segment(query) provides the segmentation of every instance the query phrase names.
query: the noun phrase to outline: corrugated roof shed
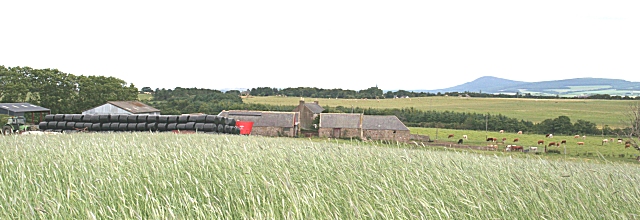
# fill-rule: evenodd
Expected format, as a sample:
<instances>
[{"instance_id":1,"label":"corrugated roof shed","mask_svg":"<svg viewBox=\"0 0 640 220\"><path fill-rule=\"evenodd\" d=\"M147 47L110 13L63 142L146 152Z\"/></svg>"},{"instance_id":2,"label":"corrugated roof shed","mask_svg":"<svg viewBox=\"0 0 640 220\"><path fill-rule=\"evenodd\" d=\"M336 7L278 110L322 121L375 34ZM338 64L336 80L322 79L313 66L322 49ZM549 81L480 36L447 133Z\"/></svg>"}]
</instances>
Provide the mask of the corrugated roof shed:
<instances>
[{"instance_id":1,"label":"corrugated roof shed","mask_svg":"<svg viewBox=\"0 0 640 220\"><path fill-rule=\"evenodd\" d=\"M108 103L123 109L134 114L147 113L155 112L159 112L161 111L157 109L140 102L136 101L108 101Z\"/></svg>"},{"instance_id":2,"label":"corrugated roof shed","mask_svg":"<svg viewBox=\"0 0 640 220\"><path fill-rule=\"evenodd\" d=\"M45 108L35 105L28 103L0 103L0 113L2 114L6 114L11 115L12 111L14 113L35 112L41 112L50 111L50 109Z\"/></svg>"},{"instance_id":3,"label":"corrugated roof shed","mask_svg":"<svg viewBox=\"0 0 640 220\"><path fill-rule=\"evenodd\" d=\"M362 114L338 113L321 113L320 116L320 127L323 128L361 128L361 118Z\"/></svg>"},{"instance_id":4,"label":"corrugated roof shed","mask_svg":"<svg viewBox=\"0 0 640 220\"><path fill-rule=\"evenodd\" d=\"M253 127L279 127L290 128L294 127L296 122L297 122L296 118L298 114L294 112L281 112L259 111L252 111L232 110L227 111L223 111L218 115L221 116L233 118L237 120L244 121L249 121L254 122Z\"/></svg>"},{"instance_id":5,"label":"corrugated roof shed","mask_svg":"<svg viewBox=\"0 0 640 220\"><path fill-rule=\"evenodd\" d=\"M322 113L325 109L320 106L319 104L315 103L305 103L305 107L309 109L309 110L315 114L318 114Z\"/></svg>"},{"instance_id":6,"label":"corrugated roof shed","mask_svg":"<svg viewBox=\"0 0 640 220\"><path fill-rule=\"evenodd\" d=\"M366 130L410 130L394 115L365 115L363 118L363 123L362 128Z\"/></svg>"}]
</instances>

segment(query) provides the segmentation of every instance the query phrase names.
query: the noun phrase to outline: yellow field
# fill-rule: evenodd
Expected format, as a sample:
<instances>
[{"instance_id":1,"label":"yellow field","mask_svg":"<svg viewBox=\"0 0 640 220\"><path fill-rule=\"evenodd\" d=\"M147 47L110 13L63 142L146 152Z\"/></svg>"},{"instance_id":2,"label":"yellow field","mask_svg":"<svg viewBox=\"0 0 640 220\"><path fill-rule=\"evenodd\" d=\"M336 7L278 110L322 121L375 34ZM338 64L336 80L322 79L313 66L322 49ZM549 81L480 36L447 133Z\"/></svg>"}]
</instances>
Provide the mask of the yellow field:
<instances>
[{"instance_id":1,"label":"yellow field","mask_svg":"<svg viewBox=\"0 0 640 220\"><path fill-rule=\"evenodd\" d=\"M306 102L319 101L321 106L338 106L368 108L407 108L412 107L419 110L427 110L465 112L499 114L509 117L531 121L537 123L547 119L553 119L563 115L571 118L573 123L580 119L596 123L598 127L608 125L613 128L626 127L625 115L629 110L630 105L638 102L627 100L598 100L576 99L556 99L492 98L473 98L439 97L422 97L418 98L366 100L360 99L325 99L305 98ZM297 105L300 99L299 97L251 97L242 99L246 103L256 103L276 105Z\"/></svg>"}]
</instances>

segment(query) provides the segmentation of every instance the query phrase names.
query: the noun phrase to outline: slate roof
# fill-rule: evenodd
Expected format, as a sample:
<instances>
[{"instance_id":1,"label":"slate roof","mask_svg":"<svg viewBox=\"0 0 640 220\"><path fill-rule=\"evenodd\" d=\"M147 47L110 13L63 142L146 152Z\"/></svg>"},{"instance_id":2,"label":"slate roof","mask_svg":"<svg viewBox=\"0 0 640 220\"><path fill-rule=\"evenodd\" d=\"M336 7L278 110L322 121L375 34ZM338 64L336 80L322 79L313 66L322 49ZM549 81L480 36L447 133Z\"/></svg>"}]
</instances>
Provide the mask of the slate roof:
<instances>
[{"instance_id":1,"label":"slate roof","mask_svg":"<svg viewBox=\"0 0 640 220\"><path fill-rule=\"evenodd\" d=\"M41 112L50 111L50 109L45 108L35 105L28 103L0 103L0 112L4 113L8 113L12 112L16 113L29 112Z\"/></svg>"},{"instance_id":2,"label":"slate roof","mask_svg":"<svg viewBox=\"0 0 640 220\"><path fill-rule=\"evenodd\" d=\"M159 112L161 111L157 109L140 102L136 101L108 101L108 103L118 107L134 114L144 113Z\"/></svg>"},{"instance_id":3,"label":"slate roof","mask_svg":"<svg viewBox=\"0 0 640 220\"><path fill-rule=\"evenodd\" d=\"M394 115L365 115L363 118L363 123L362 128L366 130L410 130Z\"/></svg>"},{"instance_id":4,"label":"slate roof","mask_svg":"<svg viewBox=\"0 0 640 220\"><path fill-rule=\"evenodd\" d=\"M337 113L321 113L320 116L320 127L323 128L361 128L361 118L362 114Z\"/></svg>"},{"instance_id":5,"label":"slate roof","mask_svg":"<svg viewBox=\"0 0 640 220\"><path fill-rule=\"evenodd\" d=\"M319 114L323 112L325 109L320 106L319 104L313 103L305 103L305 107L309 109L309 110L315 114Z\"/></svg>"},{"instance_id":6,"label":"slate roof","mask_svg":"<svg viewBox=\"0 0 640 220\"><path fill-rule=\"evenodd\" d=\"M249 121L254 122L253 127L279 127L290 128L294 127L296 122L297 122L296 118L298 114L294 112L281 112L259 111L251 111L232 110L228 111L224 111L219 114L219 116L227 117L242 121Z\"/></svg>"}]
</instances>

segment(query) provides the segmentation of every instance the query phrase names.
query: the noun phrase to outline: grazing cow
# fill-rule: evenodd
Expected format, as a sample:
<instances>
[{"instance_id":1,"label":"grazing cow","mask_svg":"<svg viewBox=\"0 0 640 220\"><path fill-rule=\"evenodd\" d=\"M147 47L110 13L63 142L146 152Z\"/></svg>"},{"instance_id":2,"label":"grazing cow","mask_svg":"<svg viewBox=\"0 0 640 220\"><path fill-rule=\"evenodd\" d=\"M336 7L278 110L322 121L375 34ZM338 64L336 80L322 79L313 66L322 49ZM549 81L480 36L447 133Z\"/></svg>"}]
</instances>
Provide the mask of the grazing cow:
<instances>
[{"instance_id":1,"label":"grazing cow","mask_svg":"<svg viewBox=\"0 0 640 220\"><path fill-rule=\"evenodd\" d=\"M522 131L518 131L517 134L523 134L523 132Z\"/></svg>"},{"instance_id":2,"label":"grazing cow","mask_svg":"<svg viewBox=\"0 0 640 220\"><path fill-rule=\"evenodd\" d=\"M631 142L632 141L629 140L625 141L625 144L631 144Z\"/></svg>"},{"instance_id":3,"label":"grazing cow","mask_svg":"<svg viewBox=\"0 0 640 220\"><path fill-rule=\"evenodd\" d=\"M554 142L551 142L547 145L550 146L548 147L553 146L557 144Z\"/></svg>"},{"instance_id":4,"label":"grazing cow","mask_svg":"<svg viewBox=\"0 0 640 220\"><path fill-rule=\"evenodd\" d=\"M608 143L609 140L607 139L603 139L602 141L602 145L605 145L603 144Z\"/></svg>"},{"instance_id":5,"label":"grazing cow","mask_svg":"<svg viewBox=\"0 0 640 220\"><path fill-rule=\"evenodd\" d=\"M521 146L514 146L516 145L512 146L512 150L515 151L523 151L523 147Z\"/></svg>"},{"instance_id":6,"label":"grazing cow","mask_svg":"<svg viewBox=\"0 0 640 220\"><path fill-rule=\"evenodd\" d=\"M546 134L545 137L548 138L553 138L553 134Z\"/></svg>"},{"instance_id":7,"label":"grazing cow","mask_svg":"<svg viewBox=\"0 0 640 220\"><path fill-rule=\"evenodd\" d=\"M623 140L619 138L618 140L617 138L617 143L622 144L622 142Z\"/></svg>"},{"instance_id":8,"label":"grazing cow","mask_svg":"<svg viewBox=\"0 0 640 220\"><path fill-rule=\"evenodd\" d=\"M577 142L577 145L584 145L584 142Z\"/></svg>"},{"instance_id":9,"label":"grazing cow","mask_svg":"<svg viewBox=\"0 0 640 220\"><path fill-rule=\"evenodd\" d=\"M450 134L449 133L448 138L450 138L454 137L454 134Z\"/></svg>"},{"instance_id":10,"label":"grazing cow","mask_svg":"<svg viewBox=\"0 0 640 220\"><path fill-rule=\"evenodd\" d=\"M490 137L486 139L486 141L490 141L494 142L497 140L494 138Z\"/></svg>"},{"instance_id":11,"label":"grazing cow","mask_svg":"<svg viewBox=\"0 0 640 220\"><path fill-rule=\"evenodd\" d=\"M504 133L504 130L500 130L499 133L502 133L500 134Z\"/></svg>"},{"instance_id":12,"label":"grazing cow","mask_svg":"<svg viewBox=\"0 0 640 220\"><path fill-rule=\"evenodd\" d=\"M514 142L518 142L519 140L519 138L516 138L512 141Z\"/></svg>"},{"instance_id":13,"label":"grazing cow","mask_svg":"<svg viewBox=\"0 0 640 220\"><path fill-rule=\"evenodd\" d=\"M529 148L531 152L532 151L537 152L537 149L539 148L535 147L531 147Z\"/></svg>"},{"instance_id":14,"label":"grazing cow","mask_svg":"<svg viewBox=\"0 0 640 220\"><path fill-rule=\"evenodd\" d=\"M458 144L462 144L463 143L463 139L459 139L457 143Z\"/></svg>"},{"instance_id":15,"label":"grazing cow","mask_svg":"<svg viewBox=\"0 0 640 220\"><path fill-rule=\"evenodd\" d=\"M505 142L507 139L508 138L502 138L502 142Z\"/></svg>"},{"instance_id":16,"label":"grazing cow","mask_svg":"<svg viewBox=\"0 0 640 220\"><path fill-rule=\"evenodd\" d=\"M540 145L540 144L544 144L544 141L542 140L538 140L537 144Z\"/></svg>"},{"instance_id":17,"label":"grazing cow","mask_svg":"<svg viewBox=\"0 0 640 220\"><path fill-rule=\"evenodd\" d=\"M561 140L561 144L566 144L566 140Z\"/></svg>"},{"instance_id":18,"label":"grazing cow","mask_svg":"<svg viewBox=\"0 0 640 220\"><path fill-rule=\"evenodd\" d=\"M574 138L579 138L581 136L579 135L575 135Z\"/></svg>"},{"instance_id":19,"label":"grazing cow","mask_svg":"<svg viewBox=\"0 0 640 220\"><path fill-rule=\"evenodd\" d=\"M625 145L625 149L630 147L631 146L630 143L626 143Z\"/></svg>"},{"instance_id":20,"label":"grazing cow","mask_svg":"<svg viewBox=\"0 0 640 220\"><path fill-rule=\"evenodd\" d=\"M584 139L586 139L586 136L584 135L581 137Z\"/></svg>"},{"instance_id":21,"label":"grazing cow","mask_svg":"<svg viewBox=\"0 0 640 220\"><path fill-rule=\"evenodd\" d=\"M463 139L468 139L468 136L467 135L463 135Z\"/></svg>"}]
</instances>

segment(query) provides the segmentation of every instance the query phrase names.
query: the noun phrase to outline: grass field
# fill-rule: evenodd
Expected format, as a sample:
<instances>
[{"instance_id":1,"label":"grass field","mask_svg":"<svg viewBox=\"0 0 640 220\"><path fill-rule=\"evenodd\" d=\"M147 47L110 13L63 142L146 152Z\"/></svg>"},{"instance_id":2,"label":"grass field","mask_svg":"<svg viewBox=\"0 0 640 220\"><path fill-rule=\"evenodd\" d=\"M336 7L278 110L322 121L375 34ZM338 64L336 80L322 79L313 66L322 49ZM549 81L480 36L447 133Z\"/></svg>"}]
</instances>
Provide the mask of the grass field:
<instances>
[{"instance_id":1,"label":"grass field","mask_svg":"<svg viewBox=\"0 0 640 220\"><path fill-rule=\"evenodd\" d=\"M607 125L613 128L626 127L625 120L625 115L629 110L630 105L639 101L611 100L561 99L517 99L495 98L470 98L448 97L419 97L421 98L368 100L354 99L320 99L306 98L307 102L318 100L321 106L338 106L368 108L406 108L411 107L421 110L449 111L500 114L510 117L527 120L536 123L548 119L553 119L563 115L571 118L573 123L580 119L595 123L600 127ZM253 97L242 99L247 103L258 103L276 105L297 105L300 98L296 97Z\"/></svg>"},{"instance_id":2,"label":"grass field","mask_svg":"<svg viewBox=\"0 0 640 220\"><path fill-rule=\"evenodd\" d=\"M148 100L152 100L153 96L152 94L138 94L138 100L143 101Z\"/></svg>"},{"instance_id":3,"label":"grass field","mask_svg":"<svg viewBox=\"0 0 640 220\"><path fill-rule=\"evenodd\" d=\"M358 142L311 141L307 139L272 138L218 135L190 135L135 133L116 133L112 134L81 134L46 136L20 136L0 137L5 145L0 146L0 219L381 219L636 219L640 217L640 186L640 166L624 163L614 163L603 160L584 162L546 159L538 156L514 157L497 151L494 155L484 155L452 150L411 149Z\"/></svg>"},{"instance_id":4,"label":"grass field","mask_svg":"<svg viewBox=\"0 0 640 220\"><path fill-rule=\"evenodd\" d=\"M617 143L617 139L622 138L625 142L628 138L612 136L589 136L577 138L573 136L566 136L554 135L553 138L546 138L545 135L531 134L525 134L519 135L515 133L506 133L477 131L427 128L410 128L412 134L430 135L428 136L437 143L450 143L454 144L465 135L469 138L463 141L463 145L481 146L494 145L498 145L498 151L504 151L506 145L515 145L522 146L526 149L533 147L538 147L538 152L544 152L544 146L552 142L558 143L565 139L567 143L560 146L556 146L546 147L550 150L557 150L561 154L549 154L546 156L555 157L560 157L572 160L604 160L637 163L635 159L640 155L640 152L631 147L626 149L623 142L622 144ZM500 143L486 142L486 137L493 137L501 140L506 137L505 143ZM492 152L481 151L477 151L478 153L493 154ZM546 143L542 145L537 144L540 139ZM608 143L603 144L602 139L609 139ZM448 134L453 134L454 138L448 138ZM585 145L578 145L577 142L583 142ZM517 137L518 141L514 142Z\"/></svg>"}]
</instances>

